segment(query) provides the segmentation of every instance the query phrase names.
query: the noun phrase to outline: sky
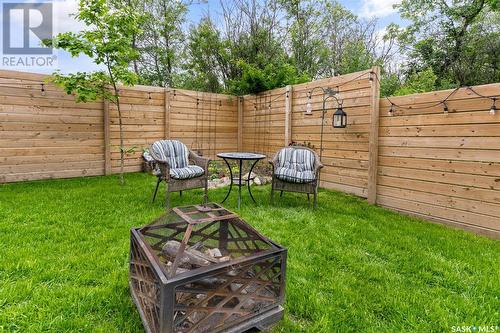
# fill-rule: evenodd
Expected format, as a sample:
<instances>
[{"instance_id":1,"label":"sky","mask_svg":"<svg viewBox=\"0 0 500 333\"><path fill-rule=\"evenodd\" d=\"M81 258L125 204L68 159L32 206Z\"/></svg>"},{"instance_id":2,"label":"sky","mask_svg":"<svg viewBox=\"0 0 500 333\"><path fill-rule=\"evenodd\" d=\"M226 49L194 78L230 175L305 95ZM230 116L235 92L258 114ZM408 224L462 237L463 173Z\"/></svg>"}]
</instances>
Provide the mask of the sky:
<instances>
[{"instance_id":1,"label":"sky","mask_svg":"<svg viewBox=\"0 0 500 333\"><path fill-rule=\"evenodd\" d=\"M50 73L55 70L59 70L64 73L95 70L97 68L87 56L72 58L66 51L54 50L53 55L27 54L6 54L5 49L7 42L13 47L23 46L23 28L28 20L29 27L42 29L46 26L41 24L43 20L42 15L36 10L28 10L28 14L23 16L23 11L15 10L9 12L9 22L4 22L4 14L0 16L2 20L0 38L1 50L0 48L1 58L0 69L24 71L42 73ZM399 15L393 8L393 4L397 3L397 0L340 0L339 3L360 17L368 19L374 17L378 19L378 28L381 32L391 22L404 25ZM4 6L9 3L28 4L52 3L53 21L53 34L70 31L79 31L84 27L69 14L76 13L78 6L78 0L0 0L2 14L5 9ZM220 0L207 0L201 3L195 0L190 6L187 16L187 20L195 24L207 13L220 13ZM24 29L29 32L29 47L36 47L41 40L32 31ZM5 39L6 25L9 25L9 41Z\"/></svg>"}]
</instances>

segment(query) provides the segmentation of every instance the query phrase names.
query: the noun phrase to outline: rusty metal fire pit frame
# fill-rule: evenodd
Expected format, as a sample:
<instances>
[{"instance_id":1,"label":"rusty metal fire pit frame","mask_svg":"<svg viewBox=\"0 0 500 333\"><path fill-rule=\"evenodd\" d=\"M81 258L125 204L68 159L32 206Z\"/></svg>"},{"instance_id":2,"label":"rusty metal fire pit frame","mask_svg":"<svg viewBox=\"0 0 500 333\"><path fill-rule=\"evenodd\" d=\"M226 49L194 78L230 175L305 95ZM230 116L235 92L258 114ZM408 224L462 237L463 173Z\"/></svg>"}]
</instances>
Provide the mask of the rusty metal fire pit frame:
<instances>
[{"instance_id":1,"label":"rusty metal fire pit frame","mask_svg":"<svg viewBox=\"0 0 500 333\"><path fill-rule=\"evenodd\" d=\"M210 203L211 211L202 206L190 206L174 208L144 228L131 228L130 267L129 281L131 293L146 331L151 333L206 332L243 332L251 328L265 329L282 318L285 292L287 250L261 234L245 222L236 214L215 203ZM208 226L218 222L217 227L220 247L243 253L251 253L225 262L220 262L175 274L181 255L177 255L169 270L160 259L156 244L151 245L144 236L152 236L151 230L166 229L178 230L172 234L176 236L184 232L179 252L182 253L189 244L191 234L203 235L207 239L215 234L202 234L206 227L193 231L193 227L202 224ZM196 289L204 298L192 307L179 303L179 294L193 292L191 286L208 279L218 279L224 282L216 288L204 290ZM176 324L182 316L186 317L195 311L201 311L203 318L193 326L180 330ZM198 212L207 214L208 218L196 219L185 213L182 208L196 207ZM205 331L202 324L217 315L221 323ZM154 223L173 213L181 218L177 221L155 225ZM261 301L265 304L254 310L243 310L244 304ZM267 249L261 251L252 237L258 237L258 241L267 244ZM215 306L206 306L208 302L217 297L224 298ZM241 243L248 247L247 242L258 248L255 254L250 248L242 248ZM259 294L263 289L273 296L268 297ZM251 292L241 294L249 285L253 288ZM162 242L173 238L171 236L163 236ZM236 298L237 305L227 307ZM230 290L233 284L239 287L235 290ZM232 241L234 245L232 250L228 246ZM218 215L223 210L227 215ZM236 269L239 273L230 275ZM242 236L242 230L247 234Z\"/></svg>"}]
</instances>

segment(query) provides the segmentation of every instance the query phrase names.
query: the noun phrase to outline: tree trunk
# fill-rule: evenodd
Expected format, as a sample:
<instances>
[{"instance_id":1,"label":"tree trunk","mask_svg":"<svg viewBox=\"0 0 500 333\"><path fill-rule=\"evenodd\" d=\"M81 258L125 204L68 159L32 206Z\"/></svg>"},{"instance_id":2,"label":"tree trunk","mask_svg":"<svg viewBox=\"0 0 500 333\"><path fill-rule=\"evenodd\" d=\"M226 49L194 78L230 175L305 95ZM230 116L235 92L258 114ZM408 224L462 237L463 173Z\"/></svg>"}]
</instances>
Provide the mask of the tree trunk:
<instances>
[{"instance_id":1,"label":"tree trunk","mask_svg":"<svg viewBox=\"0 0 500 333\"><path fill-rule=\"evenodd\" d=\"M124 161L125 151L124 142L123 127L121 109L119 96L119 92L115 86L115 92L116 102L118 114L119 126L120 148L120 173L119 177L121 186L122 185L124 185Z\"/></svg>"},{"instance_id":2,"label":"tree trunk","mask_svg":"<svg viewBox=\"0 0 500 333\"><path fill-rule=\"evenodd\" d=\"M134 59L133 61L133 65L134 71L137 76L139 76L139 72L137 59ZM134 34L132 42L132 48L135 50L137 48L136 41L136 37Z\"/></svg>"}]
</instances>

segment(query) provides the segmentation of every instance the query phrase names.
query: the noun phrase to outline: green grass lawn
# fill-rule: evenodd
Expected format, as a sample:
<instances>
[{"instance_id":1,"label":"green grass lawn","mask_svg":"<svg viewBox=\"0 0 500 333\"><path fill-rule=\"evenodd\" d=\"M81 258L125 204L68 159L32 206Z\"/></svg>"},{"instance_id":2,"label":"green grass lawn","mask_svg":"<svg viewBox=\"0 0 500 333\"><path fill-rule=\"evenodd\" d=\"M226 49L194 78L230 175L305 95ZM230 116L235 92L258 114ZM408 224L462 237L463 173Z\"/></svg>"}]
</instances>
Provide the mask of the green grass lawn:
<instances>
[{"instance_id":1,"label":"green grass lawn","mask_svg":"<svg viewBox=\"0 0 500 333\"><path fill-rule=\"evenodd\" d=\"M237 212L235 195L227 205L265 235L288 248L288 262L285 318L273 331L280 332L451 332L454 325L500 325L500 242L405 216L369 205L362 199L335 192L321 191L317 210L309 209L304 195L286 194L280 200L278 195L274 206L269 205L269 187L254 188L259 207L250 203L246 192L241 210ZM129 174L122 188L114 176L0 185L0 332L70 332L141 332L142 325L128 291L128 271L129 227L144 225L163 212L163 190L153 205L150 201L155 179L145 174ZM188 191L180 199L178 194L173 194L174 206L201 202L201 191ZM211 201L221 201L227 189L210 190Z\"/></svg>"}]
</instances>

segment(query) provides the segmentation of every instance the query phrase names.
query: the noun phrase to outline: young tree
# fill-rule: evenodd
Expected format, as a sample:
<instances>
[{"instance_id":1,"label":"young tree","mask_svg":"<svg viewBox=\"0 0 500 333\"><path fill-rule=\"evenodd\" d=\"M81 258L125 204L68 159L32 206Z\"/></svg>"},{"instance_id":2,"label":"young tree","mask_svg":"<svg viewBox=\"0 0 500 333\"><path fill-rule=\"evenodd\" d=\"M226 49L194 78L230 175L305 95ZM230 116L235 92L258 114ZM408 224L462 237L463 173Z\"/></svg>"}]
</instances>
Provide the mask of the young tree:
<instances>
[{"instance_id":1,"label":"young tree","mask_svg":"<svg viewBox=\"0 0 500 333\"><path fill-rule=\"evenodd\" d=\"M60 86L69 94L75 94L77 103L91 101L101 98L115 104L118 112L120 147L120 183L124 184L124 158L127 151L124 145L122 113L120 102L119 89L120 84L128 86L137 83L137 75L128 68L131 62L138 57L138 52L133 47L133 37L139 33L139 29L141 17L128 5L118 2L111 3L104 0L79 0L79 11L75 18L84 23L88 29L76 33L72 32L62 33L51 39L43 41L45 45L66 50L74 57L81 55L86 55L104 69L92 72L80 72L66 75L56 71L53 75L53 81Z\"/></svg>"}]
</instances>

